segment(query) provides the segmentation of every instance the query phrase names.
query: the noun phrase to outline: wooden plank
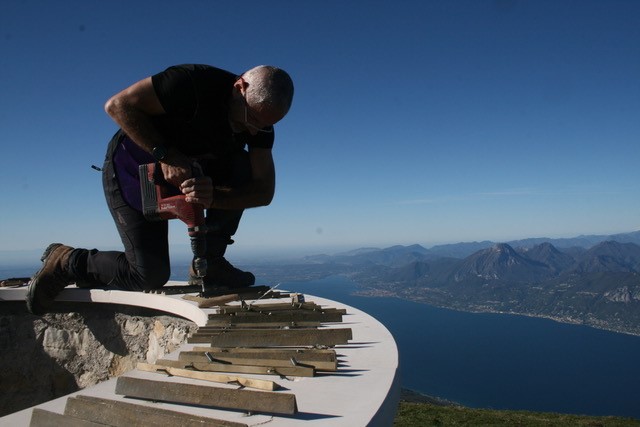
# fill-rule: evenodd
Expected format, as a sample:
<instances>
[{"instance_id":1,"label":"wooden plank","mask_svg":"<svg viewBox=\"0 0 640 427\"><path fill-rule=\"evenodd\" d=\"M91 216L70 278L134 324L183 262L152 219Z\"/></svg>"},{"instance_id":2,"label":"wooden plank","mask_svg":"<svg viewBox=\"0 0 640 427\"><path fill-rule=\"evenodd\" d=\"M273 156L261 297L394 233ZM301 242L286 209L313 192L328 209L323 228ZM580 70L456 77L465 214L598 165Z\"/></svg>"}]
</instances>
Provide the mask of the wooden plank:
<instances>
[{"instance_id":1,"label":"wooden plank","mask_svg":"<svg viewBox=\"0 0 640 427\"><path fill-rule=\"evenodd\" d=\"M273 354L276 358L281 357L297 357L301 355L305 356L307 360L320 360L327 361L336 359L336 351L332 349L311 349L307 348L303 349L277 348L244 348L240 347L236 348L194 346L191 351L205 352L220 353L220 352L229 354L238 355L246 354L251 355L259 354L263 357L267 357L267 355Z\"/></svg>"},{"instance_id":2,"label":"wooden plank","mask_svg":"<svg viewBox=\"0 0 640 427\"><path fill-rule=\"evenodd\" d=\"M300 329L309 328L319 328L323 323L314 321L290 322L263 322L229 323L222 321L209 321L206 326L199 328L202 329L204 328L212 330L226 329L231 328L231 329L262 328L266 329L271 328L296 328Z\"/></svg>"},{"instance_id":3,"label":"wooden plank","mask_svg":"<svg viewBox=\"0 0 640 427\"><path fill-rule=\"evenodd\" d=\"M243 295L252 294L250 295L259 294L257 295L262 296L267 292L271 291L271 287L263 285L255 286L240 288L233 289L213 288L207 289L207 293L205 297L216 297L224 295L233 294L238 294Z\"/></svg>"},{"instance_id":4,"label":"wooden plank","mask_svg":"<svg viewBox=\"0 0 640 427\"><path fill-rule=\"evenodd\" d=\"M297 407L295 395L290 393L270 392L226 388L169 382L157 381L128 377L119 377L116 384L116 393L122 395L150 400L154 400L195 405L199 405L252 412L292 415L297 413Z\"/></svg>"},{"instance_id":5,"label":"wooden plank","mask_svg":"<svg viewBox=\"0 0 640 427\"><path fill-rule=\"evenodd\" d=\"M45 410L38 408L33 408L30 424L31 427L104 427L104 424L89 421Z\"/></svg>"},{"instance_id":6,"label":"wooden plank","mask_svg":"<svg viewBox=\"0 0 640 427\"><path fill-rule=\"evenodd\" d=\"M352 330L349 328L328 328L326 329L240 329L226 330L210 333L195 333L188 340L189 343L201 343L210 342L211 346L226 347L261 347L284 346L333 346L343 344L347 344L352 337Z\"/></svg>"},{"instance_id":7,"label":"wooden plank","mask_svg":"<svg viewBox=\"0 0 640 427\"><path fill-rule=\"evenodd\" d=\"M209 290L206 296L196 295L184 295L183 298L187 300L197 302L199 307L204 308L212 307L234 301L238 301L246 299L257 299L263 297L271 288L267 286L255 286L257 287L252 287L236 289L216 290L215 289ZM271 296L279 296L279 293L277 293ZM275 293L269 293L270 295Z\"/></svg>"},{"instance_id":8,"label":"wooden plank","mask_svg":"<svg viewBox=\"0 0 640 427\"><path fill-rule=\"evenodd\" d=\"M346 309L339 309L331 307L326 307L309 302L301 304L281 303L268 303L237 305L228 305L220 306L217 314L238 315L269 312L280 312L303 311L311 312L315 311L326 312L335 312L343 314L346 314Z\"/></svg>"},{"instance_id":9,"label":"wooden plank","mask_svg":"<svg viewBox=\"0 0 640 427\"><path fill-rule=\"evenodd\" d=\"M196 295L186 295L182 298L188 300L198 303L198 307L203 308L207 308L216 306L230 302L235 301L241 300L244 296L237 294L231 294L223 295L215 297L203 297ZM248 297L258 298L260 294L252 294Z\"/></svg>"},{"instance_id":10,"label":"wooden plank","mask_svg":"<svg viewBox=\"0 0 640 427\"><path fill-rule=\"evenodd\" d=\"M199 285L186 285L170 286L166 285L161 288L141 291L150 294L154 294L173 295L182 294L197 293L201 291L202 287Z\"/></svg>"},{"instance_id":11,"label":"wooden plank","mask_svg":"<svg viewBox=\"0 0 640 427\"><path fill-rule=\"evenodd\" d=\"M271 367L240 365L234 365L206 362L189 362L193 367L195 369L204 371L225 372L231 372L249 374L277 375L282 376L311 377L315 376L315 369L307 366Z\"/></svg>"},{"instance_id":12,"label":"wooden plank","mask_svg":"<svg viewBox=\"0 0 640 427\"><path fill-rule=\"evenodd\" d=\"M136 368L143 371L152 372L164 373L169 375L202 380L221 383L237 383L245 387L260 389L260 390L273 391L281 388L278 384L272 381L266 380L249 378L232 375L226 375L209 372L196 371L155 364L149 364L138 361Z\"/></svg>"},{"instance_id":13,"label":"wooden plank","mask_svg":"<svg viewBox=\"0 0 640 427\"><path fill-rule=\"evenodd\" d=\"M209 334L199 334L195 333L187 339L187 343L194 344L212 343L211 342L211 335Z\"/></svg>"},{"instance_id":14,"label":"wooden plank","mask_svg":"<svg viewBox=\"0 0 640 427\"><path fill-rule=\"evenodd\" d=\"M223 323L239 324L243 323L270 322L298 322L307 321L330 322L342 322L343 314L335 312L329 312L302 310L300 311L283 311L259 313L249 313L230 315L223 314L217 315L213 314L208 316L208 321L207 325L213 325Z\"/></svg>"},{"instance_id":15,"label":"wooden plank","mask_svg":"<svg viewBox=\"0 0 640 427\"><path fill-rule=\"evenodd\" d=\"M22 278L9 278L0 280L0 287L20 287L28 285L28 284L31 279L32 278L26 277Z\"/></svg>"},{"instance_id":16,"label":"wooden plank","mask_svg":"<svg viewBox=\"0 0 640 427\"><path fill-rule=\"evenodd\" d=\"M202 352L189 355L181 355L180 360L187 362L204 362L219 363L227 365L240 365L251 366L272 367L277 368L295 366L305 366L312 367L317 371L335 371L334 367L325 365L323 362L304 362L295 360L275 359L262 359L258 358L254 359L244 358L218 357L212 357L211 362Z\"/></svg>"},{"instance_id":17,"label":"wooden plank","mask_svg":"<svg viewBox=\"0 0 640 427\"><path fill-rule=\"evenodd\" d=\"M189 362L205 362L212 361L220 363L225 363L237 365L264 366L282 367L286 366L305 365L314 367L316 371L337 371L337 362L335 357L331 360L314 360L302 354L295 354L291 355L287 354L264 354L251 354L247 353L241 354L231 354L223 352L182 351L179 355L179 360Z\"/></svg>"},{"instance_id":18,"label":"wooden plank","mask_svg":"<svg viewBox=\"0 0 640 427\"><path fill-rule=\"evenodd\" d=\"M295 303L287 302L289 303L276 303L265 302L261 303L256 303L241 305L226 305L220 307L220 313L227 314L245 311L256 311L267 310L271 311L284 310L292 310L305 309L312 310L321 308L321 306L313 302Z\"/></svg>"},{"instance_id":19,"label":"wooden plank","mask_svg":"<svg viewBox=\"0 0 640 427\"><path fill-rule=\"evenodd\" d=\"M67 399L65 414L81 419L92 421L92 425L123 427L169 426L196 427L209 426L226 427L246 427L246 424L210 418L161 408L148 406L117 400L112 400L95 397L78 395Z\"/></svg>"},{"instance_id":20,"label":"wooden plank","mask_svg":"<svg viewBox=\"0 0 640 427\"><path fill-rule=\"evenodd\" d=\"M158 360L156 364L185 369L192 368L200 371L215 372L234 373L258 375L275 375L286 376L313 377L316 371L311 367L305 366L292 366L286 367L264 366L236 365L220 363L202 362L193 362L169 360Z\"/></svg>"},{"instance_id":21,"label":"wooden plank","mask_svg":"<svg viewBox=\"0 0 640 427\"><path fill-rule=\"evenodd\" d=\"M309 314L313 313L341 315L346 315L346 310L342 309L322 308L315 310L298 309L294 308L287 310L282 309L280 310L271 310L268 308L257 310L241 310L230 312L226 312L226 309L219 309L218 313L210 313L208 318L213 319L226 316L259 316L267 314L275 314L298 313L304 313Z\"/></svg>"}]
</instances>

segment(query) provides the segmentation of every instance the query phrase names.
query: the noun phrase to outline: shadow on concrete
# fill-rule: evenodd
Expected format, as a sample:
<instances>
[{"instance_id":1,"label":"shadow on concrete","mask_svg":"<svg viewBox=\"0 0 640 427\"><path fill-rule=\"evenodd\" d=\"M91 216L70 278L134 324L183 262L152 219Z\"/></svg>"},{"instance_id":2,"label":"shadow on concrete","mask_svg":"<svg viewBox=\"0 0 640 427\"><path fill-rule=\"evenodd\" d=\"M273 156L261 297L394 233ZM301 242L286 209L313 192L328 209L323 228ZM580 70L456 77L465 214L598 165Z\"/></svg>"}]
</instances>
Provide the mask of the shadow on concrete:
<instances>
[{"instance_id":1,"label":"shadow on concrete","mask_svg":"<svg viewBox=\"0 0 640 427\"><path fill-rule=\"evenodd\" d=\"M45 323L42 319L27 312L25 302L3 302L0 306L0 362L3 367L0 371L0 417L78 390L78 386L75 378L63 365L46 353L42 345L44 336Z\"/></svg>"},{"instance_id":2,"label":"shadow on concrete","mask_svg":"<svg viewBox=\"0 0 640 427\"><path fill-rule=\"evenodd\" d=\"M163 316L167 314L156 310L123 305L64 302L56 302L49 313L41 317L29 314L23 301L1 301L0 306L0 362L3 368L0 372L0 417L77 391L83 387L101 382L132 368L138 360L145 360L149 345L149 331L153 326L155 316ZM193 323L179 318L179 322Z\"/></svg>"}]
</instances>

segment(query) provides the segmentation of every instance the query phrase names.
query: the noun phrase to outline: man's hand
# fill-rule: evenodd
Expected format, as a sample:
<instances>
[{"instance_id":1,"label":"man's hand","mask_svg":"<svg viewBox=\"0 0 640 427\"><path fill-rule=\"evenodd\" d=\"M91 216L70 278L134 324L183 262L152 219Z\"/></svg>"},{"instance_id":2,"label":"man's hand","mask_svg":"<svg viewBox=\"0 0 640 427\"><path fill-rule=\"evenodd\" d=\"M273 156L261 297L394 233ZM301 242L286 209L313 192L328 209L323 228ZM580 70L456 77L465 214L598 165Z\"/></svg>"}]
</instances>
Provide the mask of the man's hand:
<instances>
[{"instance_id":1,"label":"man's hand","mask_svg":"<svg viewBox=\"0 0 640 427\"><path fill-rule=\"evenodd\" d=\"M184 181L192 177L193 177L192 166L192 162L190 158L177 151L172 150L165 160L160 162L161 167L165 180L177 188L180 188Z\"/></svg>"},{"instance_id":2,"label":"man's hand","mask_svg":"<svg viewBox=\"0 0 640 427\"><path fill-rule=\"evenodd\" d=\"M187 179L180 186L182 193L186 196L185 201L192 203L200 204L209 209L213 203L213 193L214 187L211 178L206 176Z\"/></svg>"}]
</instances>

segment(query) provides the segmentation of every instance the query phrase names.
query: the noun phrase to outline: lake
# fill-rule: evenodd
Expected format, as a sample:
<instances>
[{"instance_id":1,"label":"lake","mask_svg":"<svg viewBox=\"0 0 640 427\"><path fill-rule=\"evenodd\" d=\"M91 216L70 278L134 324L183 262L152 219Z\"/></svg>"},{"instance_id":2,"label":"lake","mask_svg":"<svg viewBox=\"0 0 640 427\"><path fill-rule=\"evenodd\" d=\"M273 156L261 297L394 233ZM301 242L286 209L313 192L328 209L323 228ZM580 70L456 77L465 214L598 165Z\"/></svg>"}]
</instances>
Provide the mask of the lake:
<instances>
[{"instance_id":1,"label":"lake","mask_svg":"<svg viewBox=\"0 0 640 427\"><path fill-rule=\"evenodd\" d=\"M564 324L546 319L510 315L465 313L394 298L361 297L352 295L357 285L342 277L307 282L289 282L282 284L280 288L336 300L369 313L386 326L393 335L399 348L402 387L456 402L469 407L507 409L598 415L614 415L640 418L640 337L604 331L583 326Z\"/></svg>"}]
</instances>

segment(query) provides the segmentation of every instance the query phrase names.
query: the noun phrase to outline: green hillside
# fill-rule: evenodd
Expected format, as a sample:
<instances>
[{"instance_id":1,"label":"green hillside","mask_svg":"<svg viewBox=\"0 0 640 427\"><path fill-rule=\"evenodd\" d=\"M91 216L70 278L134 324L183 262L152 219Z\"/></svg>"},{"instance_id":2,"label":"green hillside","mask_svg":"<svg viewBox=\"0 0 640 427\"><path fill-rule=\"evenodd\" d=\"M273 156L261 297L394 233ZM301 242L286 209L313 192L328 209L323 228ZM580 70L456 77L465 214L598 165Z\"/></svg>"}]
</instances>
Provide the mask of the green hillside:
<instances>
[{"instance_id":1,"label":"green hillside","mask_svg":"<svg viewBox=\"0 0 640 427\"><path fill-rule=\"evenodd\" d=\"M621 417L604 417L572 415L553 413L542 413L522 411L479 409L472 409L454 405L443 406L438 404L401 401L394 423L394 427L456 426L512 426L526 427L553 426L626 427L640 426L640 420Z\"/></svg>"}]
</instances>

